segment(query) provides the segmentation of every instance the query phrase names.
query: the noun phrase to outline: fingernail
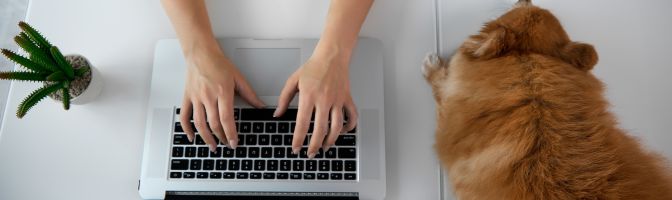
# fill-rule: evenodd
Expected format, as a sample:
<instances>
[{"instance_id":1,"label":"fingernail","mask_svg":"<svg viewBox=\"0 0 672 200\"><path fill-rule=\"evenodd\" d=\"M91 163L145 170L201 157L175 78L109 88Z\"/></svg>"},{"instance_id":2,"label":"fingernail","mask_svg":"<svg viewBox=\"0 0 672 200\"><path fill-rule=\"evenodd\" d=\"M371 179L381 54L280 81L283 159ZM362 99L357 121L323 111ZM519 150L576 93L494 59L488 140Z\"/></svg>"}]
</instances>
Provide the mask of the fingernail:
<instances>
[{"instance_id":1,"label":"fingernail","mask_svg":"<svg viewBox=\"0 0 672 200\"><path fill-rule=\"evenodd\" d=\"M326 151L325 152L329 150L331 146L331 145L326 144L328 145L323 145L322 149L324 150L322 151Z\"/></svg>"},{"instance_id":2,"label":"fingernail","mask_svg":"<svg viewBox=\"0 0 672 200\"><path fill-rule=\"evenodd\" d=\"M309 159L313 159L316 155L316 153L310 153L308 156Z\"/></svg>"},{"instance_id":3,"label":"fingernail","mask_svg":"<svg viewBox=\"0 0 672 200\"><path fill-rule=\"evenodd\" d=\"M189 135L187 135L188 139L190 143L193 143L193 137Z\"/></svg>"},{"instance_id":4,"label":"fingernail","mask_svg":"<svg viewBox=\"0 0 672 200\"><path fill-rule=\"evenodd\" d=\"M274 112L273 117L276 118L278 117L278 110L277 108Z\"/></svg>"},{"instance_id":5,"label":"fingernail","mask_svg":"<svg viewBox=\"0 0 672 200\"><path fill-rule=\"evenodd\" d=\"M238 141L233 139L231 140L229 140L229 147L232 149L236 149L237 147L237 145Z\"/></svg>"},{"instance_id":6,"label":"fingernail","mask_svg":"<svg viewBox=\"0 0 672 200\"><path fill-rule=\"evenodd\" d=\"M209 144L209 148L211 152L216 152L216 145L214 144L210 145Z\"/></svg>"},{"instance_id":7,"label":"fingernail","mask_svg":"<svg viewBox=\"0 0 672 200\"><path fill-rule=\"evenodd\" d=\"M294 147L292 151L293 154L299 154L299 152L301 149L301 147Z\"/></svg>"}]
</instances>

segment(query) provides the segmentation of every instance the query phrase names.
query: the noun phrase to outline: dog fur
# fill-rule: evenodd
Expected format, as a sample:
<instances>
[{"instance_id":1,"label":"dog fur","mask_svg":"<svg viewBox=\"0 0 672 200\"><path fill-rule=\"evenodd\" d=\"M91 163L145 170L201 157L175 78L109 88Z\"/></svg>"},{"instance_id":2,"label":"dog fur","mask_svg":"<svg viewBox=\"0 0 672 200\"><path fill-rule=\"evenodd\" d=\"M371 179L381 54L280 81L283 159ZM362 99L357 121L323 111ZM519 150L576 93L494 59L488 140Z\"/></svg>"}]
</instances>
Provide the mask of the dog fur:
<instances>
[{"instance_id":1,"label":"dog fur","mask_svg":"<svg viewBox=\"0 0 672 200\"><path fill-rule=\"evenodd\" d=\"M552 199L672 199L672 184L670 172L663 158L642 148L636 140L617 127L616 119L608 110L608 103L603 96L603 84L589 72L597 64L598 56L592 45L571 41L558 20L548 11L535 6L528 1L520 1L512 10L497 19L487 23L478 34L467 39L449 61L430 54L426 59L423 68L424 76L432 88L437 107L436 150L443 166L448 173L457 197L464 200L513 199L517 200Z\"/></svg>"}]
</instances>

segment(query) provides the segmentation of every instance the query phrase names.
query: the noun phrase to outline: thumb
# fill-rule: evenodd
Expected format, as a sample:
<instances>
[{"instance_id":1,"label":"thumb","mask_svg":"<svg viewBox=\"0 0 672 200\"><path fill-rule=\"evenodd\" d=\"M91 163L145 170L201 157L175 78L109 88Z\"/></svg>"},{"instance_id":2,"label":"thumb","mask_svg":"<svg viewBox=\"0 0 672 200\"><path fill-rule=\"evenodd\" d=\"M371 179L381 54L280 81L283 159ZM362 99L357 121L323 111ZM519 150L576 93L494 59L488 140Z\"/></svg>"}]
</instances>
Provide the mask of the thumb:
<instances>
[{"instance_id":1,"label":"thumb","mask_svg":"<svg viewBox=\"0 0 672 200\"><path fill-rule=\"evenodd\" d=\"M247 102L251 105L256 108L260 108L265 106L264 102L260 99L259 98L254 91L245 78L239 75L236 79L235 83L236 85L236 89L241 97Z\"/></svg>"}]
</instances>

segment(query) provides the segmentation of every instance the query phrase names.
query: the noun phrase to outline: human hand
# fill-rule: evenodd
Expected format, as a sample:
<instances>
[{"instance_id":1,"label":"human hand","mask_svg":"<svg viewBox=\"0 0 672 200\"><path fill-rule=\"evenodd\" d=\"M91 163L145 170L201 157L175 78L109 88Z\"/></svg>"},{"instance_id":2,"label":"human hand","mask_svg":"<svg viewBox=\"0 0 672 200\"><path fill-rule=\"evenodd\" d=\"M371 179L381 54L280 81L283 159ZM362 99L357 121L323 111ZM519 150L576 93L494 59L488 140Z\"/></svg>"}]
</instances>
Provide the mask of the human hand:
<instances>
[{"instance_id":1,"label":"human hand","mask_svg":"<svg viewBox=\"0 0 672 200\"><path fill-rule=\"evenodd\" d=\"M357 123L358 115L350 91L348 67L349 59L344 59L337 56L319 56L314 54L308 61L289 77L280 95L278 106L274 114L275 117L281 116L287 109L288 105L292 100L297 92L300 92L295 131L292 144L292 149L294 154L298 154L305 139L310 125L313 110L315 110L314 128L308 150L308 157L313 159L321 146L324 151L328 150L335 142L340 134L354 129ZM344 108L349 119L345 128L343 125ZM329 118L331 115L331 126L327 131Z\"/></svg>"},{"instance_id":2,"label":"human hand","mask_svg":"<svg viewBox=\"0 0 672 200\"><path fill-rule=\"evenodd\" d=\"M240 72L218 47L213 48L201 48L192 53L185 53L188 65L184 96L180 118L182 126L190 141L193 141L194 136L194 131L190 123L190 119L193 111L194 124L199 134L212 151L216 150L217 143L213 136L213 134L224 144L228 143L229 148L236 149L238 142L238 138L233 115L234 109L233 105L234 99L234 91L237 91L239 95L251 105L258 108L265 105L256 95L251 87Z\"/></svg>"}]
</instances>

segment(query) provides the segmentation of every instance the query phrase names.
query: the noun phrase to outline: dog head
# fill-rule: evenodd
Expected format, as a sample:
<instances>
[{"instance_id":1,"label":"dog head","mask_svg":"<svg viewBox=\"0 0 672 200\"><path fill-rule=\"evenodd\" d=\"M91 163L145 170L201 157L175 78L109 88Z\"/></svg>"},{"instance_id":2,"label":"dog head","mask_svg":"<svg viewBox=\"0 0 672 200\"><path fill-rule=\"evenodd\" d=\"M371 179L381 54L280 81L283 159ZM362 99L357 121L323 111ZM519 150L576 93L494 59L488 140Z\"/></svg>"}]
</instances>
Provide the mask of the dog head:
<instances>
[{"instance_id":1,"label":"dog head","mask_svg":"<svg viewBox=\"0 0 672 200\"><path fill-rule=\"evenodd\" d=\"M470 37L461 47L461 51L469 57L478 60L486 60L500 57L508 55L539 54L558 58L580 69L587 71L591 69L597 64L598 57L596 52L592 45L576 42L572 42L559 21L551 12L533 5L529 0L520 0L511 10L498 18L485 24L478 34Z\"/></svg>"}]
</instances>

